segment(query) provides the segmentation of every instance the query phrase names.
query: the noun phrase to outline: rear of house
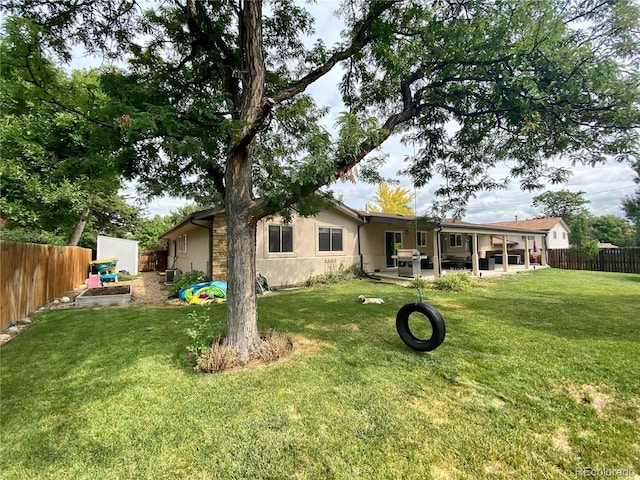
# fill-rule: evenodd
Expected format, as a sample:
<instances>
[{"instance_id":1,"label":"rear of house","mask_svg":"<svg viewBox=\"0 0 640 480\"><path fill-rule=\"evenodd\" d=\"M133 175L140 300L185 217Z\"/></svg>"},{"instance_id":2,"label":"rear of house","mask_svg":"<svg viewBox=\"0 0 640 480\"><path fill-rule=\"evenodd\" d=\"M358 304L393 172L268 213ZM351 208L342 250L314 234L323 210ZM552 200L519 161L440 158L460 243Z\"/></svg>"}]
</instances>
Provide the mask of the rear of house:
<instances>
[{"instance_id":1,"label":"rear of house","mask_svg":"<svg viewBox=\"0 0 640 480\"><path fill-rule=\"evenodd\" d=\"M360 263L358 248L358 228L361 223L357 213L347 208L336 207L325 210L313 217L294 217L290 223L286 223L280 216L261 220L257 226L256 266L258 271L267 278L270 285L279 286L299 284L314 276L330 273Z\"/></svg>"},{"instance_id":2,"label":"rear of house","mask_svg":"<svg viewBox=\"0 0 640 480\"><path fill-rule=\"evenodd\" d=\"M307 218L296 216L288 223L279 215L259 220L256 229L256 269L266 278L271 286L287 286L301 283L313 276L329 273L360 263L358 251L358 226L362 223L357 213L347 207L338 206L321 211L317 216ZM210 209L194 213L184 219L162 235L169 243L169 268L177 268L184 272L202 271L210 278L227 281L226 214L223 209Z\"/></svg>"}]
</instances>

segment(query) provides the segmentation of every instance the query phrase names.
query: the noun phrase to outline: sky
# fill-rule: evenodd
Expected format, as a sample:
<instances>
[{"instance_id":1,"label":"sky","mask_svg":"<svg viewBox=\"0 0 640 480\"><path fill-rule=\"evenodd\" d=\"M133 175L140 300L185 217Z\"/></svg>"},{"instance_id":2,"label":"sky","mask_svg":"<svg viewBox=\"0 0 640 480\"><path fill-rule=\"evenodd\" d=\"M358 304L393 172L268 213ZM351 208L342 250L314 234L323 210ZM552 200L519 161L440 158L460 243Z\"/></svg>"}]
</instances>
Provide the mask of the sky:
<instances>
[{"instance_id":1,"label":"sky","mask_svg":"<svg viewBox=\"0 0 640 480\"><path fill-rule=\"evenodd\" d=\"M622 198L635 192L634 172L628 165L611 162L595 167L578 165L572 166L566 161L562 166L570 168L574 174L566 183L549 187L540 191L522 192L515 180L508 189L481 193L475 198L470 199L464 220L473 223L481 223L533 218L539 213L531 206L534 197L546 191L564 189L574 192L584 192L584 198L588 200L591 213L597 216L612 214L625 217L621 207ZM319 0L305 5L316 18L316 35L307 39L309 45L320 37L328 47L338 41L344 23L333 14L339 3L335 0ZM338 114L343 110L340 96L337 86L341 78L341 70L339 66L307 89L318 105L331 107L331 112L325 120L325 125L330 131L334 128ZM385 142L380 150L388 156L388 160L380 172L383 177L396 179L402 187L413 189L411 178L398 176L398 171L405 167L404 156L413 153L413 147L401 145L398 137L392 137ZM377 186L364 183L338 182L329 187L337 196L341 196L346 205L355 209L363 209L366 202L372 202ZM441 179L434 177L430 184L415 191L416 197L413 207L418 214L426 214L434 198L434 192L439 187ZM165 197L154 200L145 207L149 215L165 215L188 202L184 199ZM71 68L87 68L93 60L79 57L71 64ZM496 171L496 178L504 178L506 169ZM128 184L122 191L131 195L132 186Z\"/></svg>"}]
</instances>

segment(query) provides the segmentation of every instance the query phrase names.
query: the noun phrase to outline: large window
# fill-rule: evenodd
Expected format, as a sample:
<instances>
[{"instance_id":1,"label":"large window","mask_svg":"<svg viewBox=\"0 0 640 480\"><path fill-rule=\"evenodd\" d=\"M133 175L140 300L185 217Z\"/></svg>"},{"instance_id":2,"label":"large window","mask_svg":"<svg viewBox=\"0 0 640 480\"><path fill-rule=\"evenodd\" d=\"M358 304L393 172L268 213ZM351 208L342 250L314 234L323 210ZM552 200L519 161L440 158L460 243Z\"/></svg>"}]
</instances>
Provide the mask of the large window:
<instances>
[{"instance_id":1,"label":"large window","mask_svg":"<svg viewBox=\"0 0 640 480\"><path fill-rule=\"evenodd\" d=\"M319 251L324 252L334 252L343 250L343 229L341 228L319 227Z\"/></svg>"},{"instance_id":2,"label":"large window","mask_svg":"<svg viewBox=\"0 0 640 480\"><path fill-rule=\"evenodd\" d=\"M268 229L269 233L269 253L288 253L293 252L293 227L285 225L269 225Z\"/></svg>"}]
</instances>

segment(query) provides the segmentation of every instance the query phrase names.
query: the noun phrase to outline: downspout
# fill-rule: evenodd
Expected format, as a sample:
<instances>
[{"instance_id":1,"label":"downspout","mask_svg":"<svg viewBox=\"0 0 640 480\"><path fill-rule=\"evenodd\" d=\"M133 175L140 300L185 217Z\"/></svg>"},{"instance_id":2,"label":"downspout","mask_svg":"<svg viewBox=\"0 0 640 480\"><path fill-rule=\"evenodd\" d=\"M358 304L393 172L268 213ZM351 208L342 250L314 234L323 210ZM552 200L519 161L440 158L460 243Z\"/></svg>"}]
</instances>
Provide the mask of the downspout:
<instances>
[{"instance_id":1,"label":"downspout","mask_svg":"<svg viewBox=\"0 0 640 480\"><path fill-rule=\"evenodd\" d=\"M209 248L208 249L208 259L207 276L210 281L212 278L212 252L213 244L212 240L213 226L213 219L209 220L207 226L195 223L192 216L188 219L192 225L207 229L209 234L208 237Z\"/></svg>"}]
</instances>

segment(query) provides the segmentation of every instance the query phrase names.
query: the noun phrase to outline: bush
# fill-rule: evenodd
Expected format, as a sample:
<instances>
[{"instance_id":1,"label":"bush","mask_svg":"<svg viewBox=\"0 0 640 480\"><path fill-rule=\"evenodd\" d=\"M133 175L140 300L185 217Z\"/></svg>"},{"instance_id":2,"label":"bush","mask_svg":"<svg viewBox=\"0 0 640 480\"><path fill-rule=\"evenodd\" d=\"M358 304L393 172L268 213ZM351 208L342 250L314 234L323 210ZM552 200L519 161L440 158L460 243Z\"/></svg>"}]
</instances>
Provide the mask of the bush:
<instances>
[{"instance_id":1,"label":"bush","mask_svg":"<svg viewBox=\"0 0 640 480\"><path fill-rule=\"evenodd\" d=\"M210 316L210 307L208 307L203 311L192 311L187 314L188 318L193 322L193 327L188 329L186 332L187 336L191 338L191 344L187 346L188 352L193 355L198 355L205 351L212 343L215 334L214 329L214 323Z\"/></svg>"},{"instance_id":2,"label":"bush","mask_svg":"<svg viewBox=\"0 0 640 480\"><path fill-rule=\"evenodd\" d=\"M181 290L191 285L201 283L207 281L207 277L204 272L198 271L197 270L186 273L181 274L175 278L174 284L169 286L169 291L171 295L176 295Z\"/></svg>"},{"instance_id":3,"label":"bush","mask_svg":"<svg viewBox=\"0 0 640 480\"><path fill-rule=\"evenodd\" d=\"M290 339L285 335L276 331L272 331L267 334L262 336L264 342L257 354L257 355L264 363L271 363L287 356L293 350L293 345Z\"/></svg>"},{"instance_id":4,"label":"bush","mask_svg":"<svg viewBox=\"0 0 640 480\"><path fill-rule=\"evenodd\" d=\"M317 275L312 275L305 281L303 285L308 287L322 285L344 283L354 279L364 277L364 273L358 264L354 264L346 268L342 262L336 272Z\"/></svg>"},{"instance_id":5,"label":"bush","mask_svg":"<svg viewBox=\"0 0 640 480\"><path fill-rule=\"evenodd\" d=\"M420 289L422 290L426 288L429 284L429 282L423 278L418 277L413 279L410 284L410 288Z\"/></svg>"},{"instance_id":6,"label":"bush","mask_svg":"<svg viewBox=\"0 0 640 480\"><path fill-rule=\"evenodd\" d=\"M452 291L457 292L466 291L477 286L477 280L469 274L465 272L454 272L452 273L448 273L438 278L433 281L433 288L439 290Z\"/></svg>"},{"instance_id":7,"label":"bush","mask_svg":"<svg viewBox=\"0 0 640 480\"><path fill-rule=\"evenodd\" d=\"M196 361L195 370L204 373L217 373L231 368L239 364L231 348L225 345L222 339L219 337L212 345L208 347L197 357Z\"/></svg>"}]
</instances>

